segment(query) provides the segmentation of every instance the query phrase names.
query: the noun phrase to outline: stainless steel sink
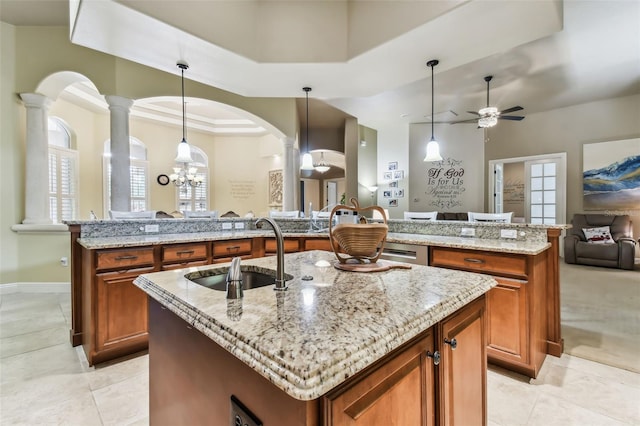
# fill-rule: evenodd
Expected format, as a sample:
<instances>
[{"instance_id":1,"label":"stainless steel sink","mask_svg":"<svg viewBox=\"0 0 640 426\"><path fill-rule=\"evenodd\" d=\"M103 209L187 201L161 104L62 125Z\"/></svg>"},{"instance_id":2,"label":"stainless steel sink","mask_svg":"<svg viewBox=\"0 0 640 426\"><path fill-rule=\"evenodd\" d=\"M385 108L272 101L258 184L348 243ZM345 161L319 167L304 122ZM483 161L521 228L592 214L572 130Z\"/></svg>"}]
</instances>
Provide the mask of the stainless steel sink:
<instances>
[{"instance_id":1,"label":"stainless steel sink","mask_svg":"<svg viewBox=\"0 0 640 426\"><path fill-rule=\"evenodd\" d=\"M218 268L220 269L206 270L186 274L185 278L202 286L215 290L226 291L226 281L228 268ZM251 267L241 267L242 282L243 291L275 284L275 271L265 272L247 269ZM289 280L293 278L290 274L285 274L285 279Z\"/></svg>"}]
</instances>

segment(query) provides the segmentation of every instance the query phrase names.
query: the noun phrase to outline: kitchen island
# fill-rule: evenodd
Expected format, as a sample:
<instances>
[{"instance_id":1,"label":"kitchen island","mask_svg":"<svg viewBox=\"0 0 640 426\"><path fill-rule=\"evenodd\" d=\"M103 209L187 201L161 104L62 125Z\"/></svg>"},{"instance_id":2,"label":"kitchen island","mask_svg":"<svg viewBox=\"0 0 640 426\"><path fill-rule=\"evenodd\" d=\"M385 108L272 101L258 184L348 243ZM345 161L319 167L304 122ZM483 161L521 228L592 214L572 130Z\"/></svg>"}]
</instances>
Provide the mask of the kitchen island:
<instances>
[{"instance_id":1,"label":"kitchen island","mask_svg":"<svg viewBox=\"0 0 640 426\"><path fill-rule=\"evenodd\" d=\"M184 274L215 269L222 273L224 268L211 266L142 274L133 282L149 296L150 411L151 424L229 424L235 413L246 419L250 416L232 408L232 395L266 425L375 424L433 424L447 421L462 424L482 424L486 422L486 350L484 294L497 284L490 276L424 266L375 273L357 273L340 271L329 265L336 260L332 252L309 251L285 255L285 273L292 275L287 291L277 292L270 286L246 290L242 300L228 300L224 291L211 290L185 278ZM275 258L268 257L243 261L246 268L274 270Z\"/></svg>"}]
</instances>

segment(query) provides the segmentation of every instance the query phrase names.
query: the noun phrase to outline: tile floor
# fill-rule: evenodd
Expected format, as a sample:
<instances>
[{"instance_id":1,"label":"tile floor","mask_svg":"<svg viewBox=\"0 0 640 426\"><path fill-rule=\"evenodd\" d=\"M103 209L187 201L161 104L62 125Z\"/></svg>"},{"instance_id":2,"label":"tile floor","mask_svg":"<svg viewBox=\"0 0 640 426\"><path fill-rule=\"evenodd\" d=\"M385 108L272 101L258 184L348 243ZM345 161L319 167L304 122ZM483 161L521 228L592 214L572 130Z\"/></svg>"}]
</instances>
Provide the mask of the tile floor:
<instances>
[{"instance_id":1,"label":"tile floor","mask_svg":"<svg viewBox=\"0 0 640 426\"><path fill-rule=\"evenodd\" d=\"M70 311L69 294L51 294L16 293L0 296L0 425L148 425L148 355L141 355L121 362L89 367L81 349L71 347L68 340ZM560 358L548 356L537 379L532 380L496 367L491 367L488 376L488 414L490 426L534 425L640 425L640 374L565 354ZM629 325L637 334L639 323Z\"/></svg>"}]
</instances>

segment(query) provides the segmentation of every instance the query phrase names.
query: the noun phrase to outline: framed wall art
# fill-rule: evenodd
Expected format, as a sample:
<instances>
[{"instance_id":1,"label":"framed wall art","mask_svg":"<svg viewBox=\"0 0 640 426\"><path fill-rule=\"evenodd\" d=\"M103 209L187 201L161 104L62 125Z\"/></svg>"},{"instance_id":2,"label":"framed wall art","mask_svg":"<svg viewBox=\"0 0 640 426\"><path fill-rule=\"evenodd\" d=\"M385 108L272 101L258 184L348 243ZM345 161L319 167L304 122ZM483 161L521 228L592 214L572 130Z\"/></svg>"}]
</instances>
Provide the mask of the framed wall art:
<instances>
[{"instance_id":1,"label":"framed wall art","mask_svg":"<svg viewBox=\"0 0 640 426\"><path fill-rule=\"evenodd\" d=\"M583 144L583 210L625 210L638 209L640 205L640 138Z\"/></svg>"}]
</instances>

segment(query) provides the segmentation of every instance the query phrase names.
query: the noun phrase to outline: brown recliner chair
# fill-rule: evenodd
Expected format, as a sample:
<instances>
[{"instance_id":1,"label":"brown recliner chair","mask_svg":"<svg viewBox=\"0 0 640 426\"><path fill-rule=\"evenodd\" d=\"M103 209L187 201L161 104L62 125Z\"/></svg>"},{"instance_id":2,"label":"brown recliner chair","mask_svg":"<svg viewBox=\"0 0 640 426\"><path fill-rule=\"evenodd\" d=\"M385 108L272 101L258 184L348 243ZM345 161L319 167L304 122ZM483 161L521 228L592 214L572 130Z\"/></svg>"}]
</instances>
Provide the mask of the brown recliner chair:
<instances>
[{"instance_id":1,"label":"brown recliner chair","mask_svg":"<svg viewBox=\"0 0 640 426\"><path fill-rule=\"evenodd\" d=\"M630 270L634 268L635 248L635 241L632 234L632 223L628 215L579 214L575 214L572 220L573 227L567 231L567 235L564 239L564 258L566 263L610 267ZM605 244L598 244L587 242L582 228L592 228L609 226L612 238L615 243Z\"/></svg>"}]
</instances>

